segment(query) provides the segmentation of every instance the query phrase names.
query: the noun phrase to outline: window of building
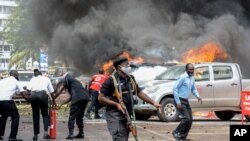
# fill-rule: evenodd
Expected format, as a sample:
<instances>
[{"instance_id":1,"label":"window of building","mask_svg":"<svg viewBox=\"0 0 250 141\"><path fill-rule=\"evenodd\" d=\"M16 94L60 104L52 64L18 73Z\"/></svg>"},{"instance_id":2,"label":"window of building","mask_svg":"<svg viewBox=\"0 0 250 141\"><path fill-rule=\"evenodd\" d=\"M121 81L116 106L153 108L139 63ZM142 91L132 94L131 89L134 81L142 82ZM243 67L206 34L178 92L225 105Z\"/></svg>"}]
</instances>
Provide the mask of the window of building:
<instances>
[{"instance_id":1,"label":"window of building","mask_svg":"<svg viewBox=\"0 0 250 141\"><path fill-rule=\"evenodd\" d=\"M0 11L2 14L11 14L13 8L9 6L1 6Z\"/></svg>"},{"instance_id":2,"label":"window of building","mask_svg":"<svg viewBox=\"0 0 250 141\"><path fill-rule=\"evenodd\" d=\"M10 46L8 45L4 45L4 51L10 51Z\"/></svg>"},{"instance_id":3,"label":"window of building","mask_svg":"<svg viewBox=\"0 0 250 141\"><path fill-rule=\"evenodd\" d=\"M233 78L233 74L232 69L230 66L214 66L213 68L214 76L214 80L218 80L229 79Z\"/></svg>"},{"instance_id":4,"label":"window of building","mask_svg":"<svg viewBox=\"0 0 250 141\"><path fill-rule=\"evenodd\" d=\"M3 46L1 44L0 47L0 51L2 51Z\"/></svg>"}]
</instances>

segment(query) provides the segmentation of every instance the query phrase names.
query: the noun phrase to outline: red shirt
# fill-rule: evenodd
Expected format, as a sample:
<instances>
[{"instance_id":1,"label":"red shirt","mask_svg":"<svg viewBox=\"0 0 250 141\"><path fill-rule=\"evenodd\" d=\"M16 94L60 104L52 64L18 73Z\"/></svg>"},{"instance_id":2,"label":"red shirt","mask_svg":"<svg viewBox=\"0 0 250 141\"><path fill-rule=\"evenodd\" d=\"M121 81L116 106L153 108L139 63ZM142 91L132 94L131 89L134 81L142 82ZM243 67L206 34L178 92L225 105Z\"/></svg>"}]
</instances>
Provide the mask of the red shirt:
<instances>
[{"instance_id":1,"label":"red shirt","mask_svg":"<svg viewBox=\"0 0 250 141\"><path fill-rule=\"evenodd\" d=\"M99 91L102 86L102 85L108 78L108 76L103 74L97 74L92 76L92 80L90 81L92 81L90 87L89 88L96 91Z\"/></svg>"}]
</instances>

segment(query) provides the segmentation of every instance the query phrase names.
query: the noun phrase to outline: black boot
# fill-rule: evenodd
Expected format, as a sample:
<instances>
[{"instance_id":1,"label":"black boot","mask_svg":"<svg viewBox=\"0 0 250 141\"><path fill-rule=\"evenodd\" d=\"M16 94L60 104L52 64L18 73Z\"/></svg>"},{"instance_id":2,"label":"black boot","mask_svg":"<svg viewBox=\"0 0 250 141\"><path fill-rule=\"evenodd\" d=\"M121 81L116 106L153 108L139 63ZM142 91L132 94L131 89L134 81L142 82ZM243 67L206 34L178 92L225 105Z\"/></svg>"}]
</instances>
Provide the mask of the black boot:
<instances>
[{"instance_id":1,"label":"black boot","mask_svg":"<svg viewBox=\"0 0 250 141\"><path fill-rule=\"evenodd\" d=\"M87 119L91 119L91 117L90 112L87 112L85 116Z\"/></svg>"},{"instance_id":2,"label":"black boot","mask_svg":"<svg viewBox=\"0 0 250 141\"><path fill-rule=\"evenodd\" d=\"M73 140L74 139L73 132L74 129L69 129L69 135L65 138L68 140Z\"/></svg>"},{"instance_id":3,"label":"black boot","mask_svg":"<svg viewBox=\"0 0 250 141\"><path fill-rule=\"evenodd\" d=\"M79 128L79 132L78 135L74 136L74 138L84 138L84 135L83 128Z\"/></svg>"}]
</instances>

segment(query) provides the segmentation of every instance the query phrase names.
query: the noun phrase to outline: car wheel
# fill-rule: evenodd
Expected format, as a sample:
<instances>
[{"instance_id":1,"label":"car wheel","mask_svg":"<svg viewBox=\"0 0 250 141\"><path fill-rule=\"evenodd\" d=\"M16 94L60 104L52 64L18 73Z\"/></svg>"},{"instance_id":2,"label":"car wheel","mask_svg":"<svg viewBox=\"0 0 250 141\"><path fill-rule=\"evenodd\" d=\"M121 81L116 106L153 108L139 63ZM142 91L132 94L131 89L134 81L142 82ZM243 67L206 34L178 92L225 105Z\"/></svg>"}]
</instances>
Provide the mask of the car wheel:
<instances>
[{"instance_id":1,"label":"car wheel","mask_svg":"<svg viewBox=\"0 0 250 141\"><path fill-rule=\"evenodd\" d=\"M218 118L225 121L230 120L234 117L236 113L233 111L216 111L215 114Z\"/></svg>"},{"instance_id":2,"label":"car wheel","mask_svg":"<svg viewBox=\"0 0 250 141\"><path fill-rule=\"evenodd\" d=\"M250 121L250 115L245 115L245 118L248 120L246 121Z\"/></svg>"},{"instance_id":3,"label":"car wheel","mask_svg":"<svg viewBox=\"0 0 250 141\"><path fill-rule=\"evenodd\" d=\"M136 116L136 120L147 120L153 115L151 114L143 114L139 113L141 114L137 113L135 114Z\"/></svg>"},{"instance_id":4,"label":"car wheel","mask_svg":"<svg viewBox=\"0 0 250 141\"><path fill-rule=\"evenodd\" d=\"M178 118L179 112L178 114L177 108L175 102L173 98L165 98L165 100L164 98L160 104L161 104L161 112L158 111L157 114L159 118L161 121L170 122L176 121Z\"/></svg>"}]
</instances>

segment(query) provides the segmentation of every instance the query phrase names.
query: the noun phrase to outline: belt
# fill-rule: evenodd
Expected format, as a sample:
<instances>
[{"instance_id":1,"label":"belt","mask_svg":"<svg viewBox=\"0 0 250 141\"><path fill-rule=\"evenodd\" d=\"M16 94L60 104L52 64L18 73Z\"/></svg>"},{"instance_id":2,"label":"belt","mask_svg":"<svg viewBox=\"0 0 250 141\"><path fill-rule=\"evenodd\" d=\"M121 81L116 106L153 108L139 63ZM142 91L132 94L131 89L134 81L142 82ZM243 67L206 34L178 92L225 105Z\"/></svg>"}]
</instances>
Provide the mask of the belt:
<instances>
[{"instance_id":1,"label":"belt","mask_svg":"<svg viewBox=\"0 0 250 141\"><path fill-rule=\"evenodd\" d=\"M189 104L189 103L188 99L182 98L180 96L180 100L182 104Z\"/></svg>"},{"instance_id":2,"label":"belt","mask_svg":"<svg viewBox=\"0 0 250 141\"><path fill-rule=\"evenodd\" d=\"M179 97L180 99L180 100L188 102L188 99L183 98Z\"/></svg>"}]
</instances>

